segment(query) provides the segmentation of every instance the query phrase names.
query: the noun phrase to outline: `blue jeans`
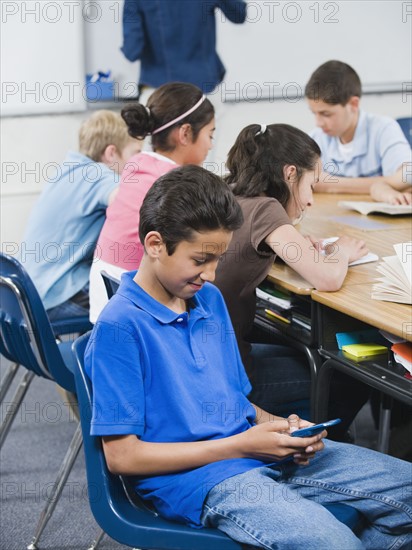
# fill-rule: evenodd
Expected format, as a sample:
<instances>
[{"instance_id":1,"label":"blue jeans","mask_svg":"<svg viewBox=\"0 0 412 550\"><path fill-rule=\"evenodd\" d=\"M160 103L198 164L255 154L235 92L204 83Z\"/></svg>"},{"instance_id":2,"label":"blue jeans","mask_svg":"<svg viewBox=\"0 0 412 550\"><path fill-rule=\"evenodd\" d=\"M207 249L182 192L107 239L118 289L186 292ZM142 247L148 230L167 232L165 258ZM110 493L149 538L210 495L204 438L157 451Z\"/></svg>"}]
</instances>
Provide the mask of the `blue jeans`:
<instances>
[{"instance_id":1,"label":"blue jeans","mask_svg":"<svg viewBox=\"0 0 412 550\"><path fill-rule=\"evenodd\" d=\"M252 372L251 381L253 390L247 398L253 403L272 414L285 417L292 413L297 413L301 418L310 419L310 393L311 377L308 363L304 355L291 347L281 345L257 343L253 343L250 356L252 360L251 368Z\"/></svg>"},{"instance_id":2,"label":"blue jeans","mask_svg":"<svg viewBox=\"0 0 412 550\"><path fill-rule=\"evenodd\" d=\"M88 317L89 313L89 305L88 284L74 296L61 304L47 310L47 314L51 323L69 318L84 317Z\"/></svg>"},{"instance_id":3,"label":"blue jeans","mask_svg":"<svg viewBox=\"0 0 412 550\"><path fill-rule=\"evenodd\" d=\"M327 440L323 451L306 467L298 467L291 462L278 467L261 467L228 479L215 486L208 494L203 507L202 522L205 526L218 528L240 543L268 549L295 550L359 550L364 548L374 550L392 550L412 548L412 464L368 449ZM321 504L346 503L357 509L365 516L366 524L358 538L347 526L339 521Z\"/></svg>"}]
</instances>

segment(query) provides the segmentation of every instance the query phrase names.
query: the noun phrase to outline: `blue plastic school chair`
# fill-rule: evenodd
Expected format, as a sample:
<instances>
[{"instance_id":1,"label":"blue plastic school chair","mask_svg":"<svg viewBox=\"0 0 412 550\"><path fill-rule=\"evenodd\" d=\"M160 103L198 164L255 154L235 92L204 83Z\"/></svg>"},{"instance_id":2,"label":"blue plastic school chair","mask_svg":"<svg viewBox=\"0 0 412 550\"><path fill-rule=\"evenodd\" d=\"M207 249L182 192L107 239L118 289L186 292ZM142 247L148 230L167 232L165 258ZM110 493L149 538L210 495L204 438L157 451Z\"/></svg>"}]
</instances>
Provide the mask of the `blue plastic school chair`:
<instances>
[{"instance_id":1,"label":"blue plastic school chair","mask_svg":"<svg viewBox=\"0 0 412 550\"><path fill-rule=\"evenodd\" d=\"M90 508L98 524L110 537L122 544L146 549L201 550L209 550L213 548L224 550L240 549L241 546L216 529L195 529L163 519L140 500L129 484L127 478L111 474L106 465L100 437L90 435L92 403L92 389L90 381L84 370L84 353L90 334L85 334L75 341L73 346L77 361L75 373L78 401L82 427Z\"/></svg>"},{"instance_id":2,"label":"blue plastic school chair","mask_svg":"<svg viewBox=\"0 0 412 550\"><path fill-rule=\"evenodd\" d=\"M410 145L412 148L412 117L405 117L401 118L398 118L397 121Z\"/></svg>"},{"instance_id":3,"label":"blue plastic school chair","mask_svg":"<svg viewBox=\"0 0 412 550\"><path fill-rule=\"evenodd\" d=\"M92 325L89 320L88 316L83 316L81 317L69 317L52 322L51 324L53 332L56 338L60 338L69 334L80 335L92 329ZM0 393L0 403L3 401L16 375L20 365L12 361L1 380Z\"/></svg>"},{"instance_id":4,"label":"blue plastic school chair","mask_svg":"<svg viewBox=\"0 0 412 550\"><path fill-rule=\"evenodd\" d=\"M0 253L0 353L10 361L25 368L25 372L11 401L4 408L4 420L0 427L0 448L3 444L17 412L34 376L38 376L55 382L68 391L74 393L76 388L73 373L75 361L70 342L57 342L42 302L33 283L21 264L14 258ZM30 548L34 550L38 540L53 512L82 443L80 424L76 430L57 477L53 490L40 517Z\"/></svg>"},{"instance_id":5,"label":"blue plastic school chair","mask_svg":"<svg viewBox=\"0 0 412 550\"><path fill-rule=\"evenodd\" d=\"M79 335L83 334L91 329L92 325L89 320L88 316L82 317L71 317L59 320L51 323L52 329L55 337L59 339L66 335ZM19 369L20 365L17 363L11 362L2 378L0 388L0 403L3 401Z\"/></svg>"},{"instance_id":6,"label":"blue plastic school chair","mask_svg":"<svg viewBox=\"0 0 412 550\"><path fill-rule=\"evenodd\" d=\"M120 281L114 277L110 275L105 271L101 271L101 275L104 283L107 295L109 299L115 294L120 284Z\"/></svg>"},{"instance_id":7,"label":"blue plastic school chair","mask_svg":"<svg viewBox=\"0 0 412 550\"><path fill-rule=\"evenodd\" d=\"M84 354L91 332L80 337L72 344L77 361L75 376L78 401L82 427L90 509L96 521L104 532L119 543L143 549L172 550L209 550L213 548L221 550L240 549L241 545L235 542L217 529L194 529L162 518L142 500L136 494L127 477L114 475L109 472L106 463L100 437L90 435L90 429L92 413L92 386L84 368ZM361 514L353 507L339 503L325 506L334 516L356 532L361 527ZM98 543L95 542L92 548L96 548ZM95 493L98 489L98 499Z\"/></svg>"}]
</instances>

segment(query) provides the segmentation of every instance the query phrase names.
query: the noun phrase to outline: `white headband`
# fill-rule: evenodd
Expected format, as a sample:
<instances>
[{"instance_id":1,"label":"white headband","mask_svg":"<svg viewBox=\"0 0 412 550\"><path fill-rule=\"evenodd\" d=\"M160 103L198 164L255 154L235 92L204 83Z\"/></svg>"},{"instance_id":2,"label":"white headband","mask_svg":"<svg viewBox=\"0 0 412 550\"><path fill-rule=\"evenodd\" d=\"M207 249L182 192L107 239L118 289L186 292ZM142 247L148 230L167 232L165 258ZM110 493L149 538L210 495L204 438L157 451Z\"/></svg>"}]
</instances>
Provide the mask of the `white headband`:
<instances>
[{"instance_id":1,"label":"white headband","mask_svg":"<svg viewBox=\"0 0 412 550\"><path fill-rule=\"evenodd\" d=\"M201 99L191 108L187 111L181 115L160 127L154 130L151 134L153 135L158 133L178 122L186 117L196 110L201 104L205 101L206 97L204 94Z\"/></svg>"},{"instance_id":2,"label":"white headband","mask_svg":"<svg viewBox=\"0 0 412 550\"><path fill-rule=\"evenodd\" d=\"M268 126L260 124L262 125L260 125L260 129L255 135L255 137L259 135L261 135L265 133L267 129L267 127Z\"/></svg>"}]
</instances>

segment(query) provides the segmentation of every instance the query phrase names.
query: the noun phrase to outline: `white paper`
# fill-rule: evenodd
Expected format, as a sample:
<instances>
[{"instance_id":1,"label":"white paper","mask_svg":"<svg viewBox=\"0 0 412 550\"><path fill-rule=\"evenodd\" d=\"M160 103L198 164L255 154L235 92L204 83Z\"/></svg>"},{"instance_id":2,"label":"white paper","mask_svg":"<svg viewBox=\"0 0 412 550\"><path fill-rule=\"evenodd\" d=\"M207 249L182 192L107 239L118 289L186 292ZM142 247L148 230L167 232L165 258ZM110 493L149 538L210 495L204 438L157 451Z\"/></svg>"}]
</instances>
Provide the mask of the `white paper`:
<instances>
[{"instance_id":1,"label":"white paper","mask_svg":"<svg viewBox=\"0 0 412 550\"><path fill-rule=\"evenodd\" d=\"M374 253L369 252L369 253L362 257L348 264L350 266L349 267L366 263L377 261L379 260L379 256ZM340 238L338 237L329 237L331 238L324 239L322 242L322 246L324 247L329 244L331 244L335 242ZM322 250L322 252L325 256L326 254L325 250Z\"/></svg>"}]
</instances>

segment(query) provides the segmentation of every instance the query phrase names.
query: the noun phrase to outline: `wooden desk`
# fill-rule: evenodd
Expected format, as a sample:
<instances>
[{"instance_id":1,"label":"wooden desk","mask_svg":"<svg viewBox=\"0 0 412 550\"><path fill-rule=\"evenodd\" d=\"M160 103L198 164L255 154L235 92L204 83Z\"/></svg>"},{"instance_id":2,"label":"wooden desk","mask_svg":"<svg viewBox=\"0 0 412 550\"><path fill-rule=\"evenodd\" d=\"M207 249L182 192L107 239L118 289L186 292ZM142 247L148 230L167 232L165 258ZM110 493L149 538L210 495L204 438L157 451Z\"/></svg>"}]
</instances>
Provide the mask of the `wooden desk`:
<instances>
[{"instance_id":1,"label":"wooden desk","mask_svg":"<svg viewBox=\"0 0 412 550\"><path fill-rule=\"evenodd\" d=\"M268 279L277 284L284 289L300 295L305 295L310 296L313 288L309 282L307 281L291 268L287 265L280 261L274 263L268 275Z\"/></svg>"},{"instance_id":2,"label":"wooden desk","mask_svg":"<svg viewBox=\"0 0 412 550\"><path fill-rule=\"evenodd\" d=\"M385 224L385 229L362 229L334 221L336 217L348 212L348 211L337 207L337 201L342 200L369 200L369 196L357 195L316 194L314 206L310 210L306 218L301 222L299 229L302 234L309 234L320 238L324 238L346 234L355 238L364 240L370 251L381 257L395 255L393 245L402 242L406 242L412 240L412 218L403 216L365 216L352 211L350 216L361 221L370 220L381 222ZM277 260L273 265L268 275L269 279L283 288L300 295L310 295L313 289L312 285L281 261ZM366 283L371 282L379 276L376 270L377 262L350 267L344 282L343 288L348 285Z\"/></svg>"},{"instance_id":3,"label":"wooden desk","mask_svg":"<svg viewBox=\"0 0 412 550\"><path fill-rule=\"evenodd\" d=\"M412 381L399 374L393 366L390 353L370 361L357 363L347 358L338 348L335 333L366 329L372 327L384 330L412 342L412 306L371 299L372 282L380 275L376 270L377 262L350 267L342 288L336 292L318 292L291 268L282 262L275 262L267 278L280 287L306 299L312 298L312 330L309 350L314 357L319 352L324 362L317 360L316 367L313 371L316 388L312 393L314 421L326 420L330 377L333 369L341 370L390 396L412 404ZM316 202L298 229L303 233L323 238L345 234L365 241L369 249L380 257L395 255L393 244L410 241L412 237L412 221L410 217L366 216L336 207L339 200L369 200L369 196L315 194ZM381 416L379 451L388 451L390 408ZM292 324L292 329L284 328L285 332L290 331L290 341L299 342L299 336ZM356 227L356 220L360 221L366 227ZM351 224L342 223L346 218Z\"/></svg>"},{"instance_id":4,"label":"wooden desk","mask_svg":"<svg viewBox=\"0 0 412 550\"><path fill-rule=\"evenodd\" d=\"M332 293L313 291L311 296L314 303L317 303L317 323L316 332L318 336L319 354L324 360L318 369L316 379L315 399L313 407L313 419L318 422L328 419L329 392L332 373L337 370L372 387L381 392L381 409L379 429L379 437L377 449L382 452L388 452L389 444L392 398L412 406L412 380L405 377L403 368L397 365L390 350L380 355L356 359L338 349L335 333L367 330L371 327L387 331L412 342L412 306L374 300L370 299L371 283L345 285L340 291Z\"/></svg>"},{"instance_id":5,"label":"wooden desk","mask_svg":"<svg viewBox=\"0 0 412 550\"><path fill-rule=\"evenodd\" d=\"M331 221L337 226L341 227L344 232L352 227L351 223L357 223L357 219L366 221L367 220L376 224L384 225L383 229L388 230L392 228L411 228L411 216L396 216L373 214L365 216L355 211L339 207L337 202L344 201L360 201L371 202L370 195L328 194L330 193L316 193L314 196L314 205L308 209L308 213L302 221L300 225L302 232L308 232L313 231L314 234L320 236L333 236L322 234L324 222L327 230ZM366 226L363 230L366 232L375 230ZM341 221L334 221L330 218L341 218ZM342 218L347 218L346 224Z\"/></svg>"},{"instance_id":6,"label":"wooden desk","mask_svg":"<svg viewBox=\"0 0 412 550\"><path fill-rule=\"evenodd\" d=\"M385 330L412 342L412 306L371 299L372 284L379 274L376 270L377 262L350 267L341 290L334 292L321 292L314 290L310 283L281 261L276 261L268 274L268 279L280 287L300 296L311 296L314 301L358 319L375 327ZM400 242L406 242L412 239L412 218L389 216L383 218L389 229L365 230L337 223L332 219L341 209L337 207L338 200L368 200L367 196L315 194L316 203L310 210L307 217L302 221L300 229L302 233L309 233L319 237L338 236L344 233L357 238L365 240L369 249L381 257L394 255L393 245ZM364 216L355 212L354 216L362 220L371 218L380 220L384 216Z\"/></svg>"},{"instance_id":7,"label":"wooden desk","mask_svg":"<svg viewBox=\"0 0 412 550\"><path fill-rule=\"evenodd\" d=\"M346 285L340 290L336 292L321 292L314 289L311 294L312 299L317 302L367 324L395 335L412 342L412 306L401 304L370 299L372 283L364 283L362 284L356 284Z\"/></svg>"}]
</instances>

